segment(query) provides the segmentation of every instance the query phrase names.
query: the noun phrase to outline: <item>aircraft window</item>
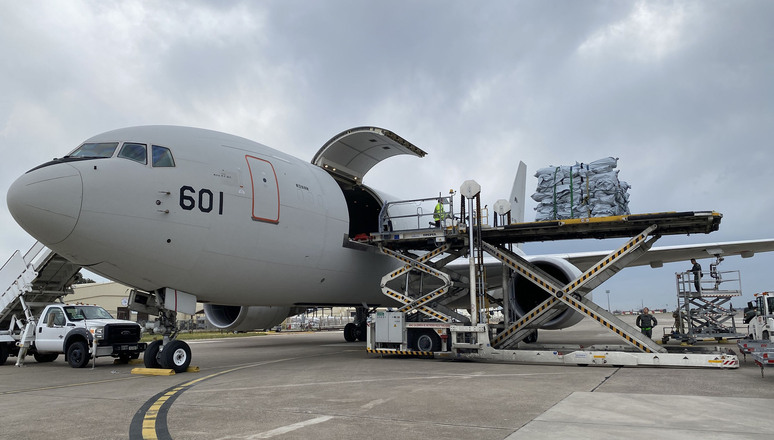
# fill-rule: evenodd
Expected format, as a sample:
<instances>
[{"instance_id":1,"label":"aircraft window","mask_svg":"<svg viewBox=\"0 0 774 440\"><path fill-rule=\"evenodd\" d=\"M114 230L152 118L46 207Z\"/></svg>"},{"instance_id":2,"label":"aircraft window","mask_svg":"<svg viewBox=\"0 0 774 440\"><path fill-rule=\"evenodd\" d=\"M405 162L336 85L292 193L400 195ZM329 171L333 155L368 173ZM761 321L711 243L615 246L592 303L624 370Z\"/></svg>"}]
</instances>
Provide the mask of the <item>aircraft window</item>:
<instances>
[{"instance_id":1,"label":"aircraft window","mask_svg":"<svg viewBox=\"0 0 774 440\"><path fill-rule=\"evenodd\" d=\"M153 167L174 167L175 165L174 159L171 152L168 148L154 145L152 147L152 161Z\"/></svg>"},{"instance_id":2,"label":"aircraft window","mask_svg":"<svg viewBox=\"0 0 774 440\"><path fill-rule=\"evenodd\" d=\"M130 143L126 142L128 143L124 143L122 148L117 157L126 158L135 161L139 163L145 164L147 163L146 150L146 144Z\"/></svg>"},{"instance_id":3,"label":"aircraft window","mask_svg":"<svg viewBox=\"0 0 774 440\"><path fill-rule=\"evenodd\" d=\"M92 158L107 158L112 157L118 145L118 142L104 142L102 143L85 143L72 152L67 157Z\"/></svg>"}]
</instances>

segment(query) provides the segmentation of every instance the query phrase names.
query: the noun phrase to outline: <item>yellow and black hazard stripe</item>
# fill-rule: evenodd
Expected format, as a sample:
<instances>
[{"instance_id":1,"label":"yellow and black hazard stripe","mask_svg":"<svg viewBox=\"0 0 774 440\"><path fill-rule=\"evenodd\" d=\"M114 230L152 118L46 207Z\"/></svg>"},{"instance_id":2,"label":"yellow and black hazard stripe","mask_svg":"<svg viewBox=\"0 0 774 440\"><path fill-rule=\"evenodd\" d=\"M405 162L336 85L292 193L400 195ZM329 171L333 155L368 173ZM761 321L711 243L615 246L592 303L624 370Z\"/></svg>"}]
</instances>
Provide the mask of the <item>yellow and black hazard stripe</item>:
<instances>
[{"instance_id":1,"label":"yellow and black hazard stripe","mask_svg":"<svg viewBox=\"0 0 774 440\"><path fill-rule=\"evenodd\" d=\"M622 337L636 347L647 353L652 353L652 350L633 337L627 332L623 331L595 312L580 302L570 296L566 296L564 301L578 311L590 317L598 322L602 325L611 330L616 334Z\"/></svg>"},{"instance_id":2,"label":"yellow and black hazard stripe","mask_svg":"<svg viewBox=\"0 0 774 440\"><path fill-rule=\"evenodd\" d=\"M423 297L409 303L397 310L401 312L406 312L410 310L426 303L446 293L446 290L443 286L435 291Z\"/></svg>"},{"instance_id":3,"label":"yellow and black hazard stripe","mask_svg":"<svg viewBox=\"0 0 774 440\"><path fill-rule=\"evenodd\" d=\"M646 231L633 238L625 245L617 251L609 256L592 268L586 271L583 275L570 285L563 289L566 293L574 289L584 283L593 276L610 264L616 261L625 255L647 237L652 228L648 228Z\"/></svg>"},{"instance_id":4,"label":"yellow and black hazard stripe","mask_svg":"<svg viewBox=\"0 0 774 440\"><path fill-rule=\"evenodd\" d=\"M536 318L541 315L559 301L556 297L551 297L535 308L531 310L531 312L525 315L510 327L496 336L492 342L495 345L499 344L531 322Z\"/></svg>"},{"instance_id":5,"label":"yellow and black hazard stripe","mask_svg":"<svg viewBox=\"0 0 774 440\"><path fill-rule=\"evenodd\" d=\"M389 349L375 349L367 348L367 352L371 354L393 355L412 356L431 356L435 353L426 351L401 350Z\"/></svg>"},{"instance_id":6,"label":"yellow and black hazard stripe","mask_svg":"<svg viewBox=\"0 0 774 440\"><path fill-rule=\"evenodd\" d=\"M443 322L450 322L451 318L448 316L437 312L429 308L424 306L421 306L417 309L421 312L427 315L435 318Z\"/></svg>"}]
</instances>

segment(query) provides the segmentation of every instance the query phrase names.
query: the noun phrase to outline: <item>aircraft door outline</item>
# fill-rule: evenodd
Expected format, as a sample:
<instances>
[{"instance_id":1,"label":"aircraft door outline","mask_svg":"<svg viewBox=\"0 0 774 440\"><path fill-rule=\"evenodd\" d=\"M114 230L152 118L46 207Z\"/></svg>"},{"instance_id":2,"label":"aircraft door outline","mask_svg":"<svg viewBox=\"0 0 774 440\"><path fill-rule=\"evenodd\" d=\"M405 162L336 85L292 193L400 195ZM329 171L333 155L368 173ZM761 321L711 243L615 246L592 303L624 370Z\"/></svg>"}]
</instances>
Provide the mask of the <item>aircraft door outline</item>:
<instances>
[{"instance_id":1,"label":"aircraft door outline","mask_svg":"<svg viewBox=\"0 0 774 440\"><path fill-rule=\"evenodd\" d=\"M252 191L252 220L277 224L279 223L280 209L280 199L278 182L276 172L271 162L257 157L245 155L251 179Z\"/></svg>"}]
</instances>

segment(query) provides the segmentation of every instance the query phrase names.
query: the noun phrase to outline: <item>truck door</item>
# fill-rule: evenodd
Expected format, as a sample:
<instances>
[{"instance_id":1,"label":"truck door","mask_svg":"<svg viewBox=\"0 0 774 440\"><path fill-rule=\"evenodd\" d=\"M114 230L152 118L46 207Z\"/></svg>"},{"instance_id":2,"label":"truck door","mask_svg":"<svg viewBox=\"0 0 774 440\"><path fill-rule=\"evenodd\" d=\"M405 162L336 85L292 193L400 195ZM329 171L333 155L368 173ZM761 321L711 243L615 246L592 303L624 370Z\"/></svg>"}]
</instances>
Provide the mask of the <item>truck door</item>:
<instances>
[{"instance_id":1,"label":"truck door","mask_svg":"<svg viewBox=\"0 0 774 440\"><path fill-rule=\"evenodd\" d=\"M61 308L57 307L52 307L47 310L38 323L35 339L35 347L40 352L63 352L65 335L72 329L74 325L67 326L67 320Z\"/></svg>"}]
</instances>

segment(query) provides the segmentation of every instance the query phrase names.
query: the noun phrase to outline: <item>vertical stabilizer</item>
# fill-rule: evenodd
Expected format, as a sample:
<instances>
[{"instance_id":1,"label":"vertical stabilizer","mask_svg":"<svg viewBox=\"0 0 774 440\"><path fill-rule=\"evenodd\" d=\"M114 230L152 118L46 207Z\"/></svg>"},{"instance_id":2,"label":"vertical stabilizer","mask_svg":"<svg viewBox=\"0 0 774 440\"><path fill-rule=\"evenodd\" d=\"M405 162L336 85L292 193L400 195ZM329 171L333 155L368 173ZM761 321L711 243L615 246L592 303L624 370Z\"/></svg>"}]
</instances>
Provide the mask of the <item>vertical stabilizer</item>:
<instances>
[{"instance_id":1,"label":"vertical stabilizer","mask_svg":"<svg viewBox=\"0 0 774 440\"><path fill-rule=\"evenodd\" d=\"M520 160L509 200L511 204L511 214L512 222L516 222L519 223L524 222L525 208L526 184L526 175L527 171L526 164Z\"/></svg>"}]
</instances>

